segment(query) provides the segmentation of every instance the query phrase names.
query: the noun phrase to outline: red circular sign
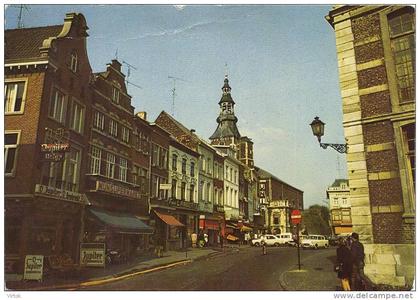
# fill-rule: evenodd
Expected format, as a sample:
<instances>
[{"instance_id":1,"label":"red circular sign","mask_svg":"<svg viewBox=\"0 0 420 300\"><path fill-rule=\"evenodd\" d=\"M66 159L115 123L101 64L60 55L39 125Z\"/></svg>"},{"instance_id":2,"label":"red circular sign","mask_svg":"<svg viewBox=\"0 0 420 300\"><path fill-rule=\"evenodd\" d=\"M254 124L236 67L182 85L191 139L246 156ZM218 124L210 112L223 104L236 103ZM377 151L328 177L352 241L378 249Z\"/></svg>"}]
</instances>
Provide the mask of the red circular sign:
<instances>
[{"instance_id":1,"label":"red circular sign","mask_svg":"<svg viewBox=\"0 0 420 300\"><path fill-rule=\"evenodd\" d=\"M293 210L291 214L291 220L292 224L299 224L301 222L302 218L300 210Z\"/></svg>"}]
</instances>

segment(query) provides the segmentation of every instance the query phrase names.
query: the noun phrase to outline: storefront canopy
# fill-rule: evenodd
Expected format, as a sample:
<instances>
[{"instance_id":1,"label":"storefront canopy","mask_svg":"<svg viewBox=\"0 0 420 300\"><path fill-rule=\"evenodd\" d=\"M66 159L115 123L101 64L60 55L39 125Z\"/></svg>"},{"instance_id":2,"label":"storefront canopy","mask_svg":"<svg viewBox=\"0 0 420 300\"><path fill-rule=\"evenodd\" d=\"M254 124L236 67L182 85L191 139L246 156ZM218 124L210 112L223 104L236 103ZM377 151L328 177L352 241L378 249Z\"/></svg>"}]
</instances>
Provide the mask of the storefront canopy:
<instances>
[{"instance_id":1,"label":"storefront canopy","mask_svg":"<svg viewBox=\"0 0 420 300\"><path fill-rule=\"evenodd\" d=\"M153 228L147 225L142 221L134 215L114 213L112 212L90 208L90 212L100 221L118 232L128 233L135 234L153 234Z\"/></svg>"},{"instance_id":2,"label":"storefront canopy","mask_svg":"<svg viewBox=\"0 0 420 300\"><path fill-rule=\"evenodd\" d=\"M162 213L155 211L156 214L162 221L171 226L177 226L181 227L185 226L185 225L178 221L174 216Z\"/></svg>"},{"instance_id":3,"label":"storefront canopy","mask_svg":"<svg viewBox=\"0 0 420 300\"><path fill-rule=\"evenodd\" d=\"M247 226L243 225L240 230L243 232L251 232L254 230L252 228Z\"/></svg>"}]
</instances>

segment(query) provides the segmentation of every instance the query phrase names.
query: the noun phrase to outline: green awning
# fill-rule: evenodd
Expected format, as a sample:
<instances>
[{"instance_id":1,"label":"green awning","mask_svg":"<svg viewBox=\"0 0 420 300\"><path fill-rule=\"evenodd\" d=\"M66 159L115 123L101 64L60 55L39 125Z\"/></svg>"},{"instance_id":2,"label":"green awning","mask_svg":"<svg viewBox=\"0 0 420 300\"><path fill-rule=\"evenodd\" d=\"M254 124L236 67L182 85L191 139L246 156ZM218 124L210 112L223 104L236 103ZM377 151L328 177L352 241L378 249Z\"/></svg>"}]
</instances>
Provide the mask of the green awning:
<instances>
[{"instance_id":1,"label":"green awning","mask_svg":"<svg viewBox=\"0 0 420 300\"><path fill-rule=\"evenodd\" d=\"M153 234L153 228L149 226L142 221L137 217L133 215L111 212L97 209L89 208L89 211L100 221L112 229L117 232L123 233L138 234Z\"/></svg>"}]
</instances>

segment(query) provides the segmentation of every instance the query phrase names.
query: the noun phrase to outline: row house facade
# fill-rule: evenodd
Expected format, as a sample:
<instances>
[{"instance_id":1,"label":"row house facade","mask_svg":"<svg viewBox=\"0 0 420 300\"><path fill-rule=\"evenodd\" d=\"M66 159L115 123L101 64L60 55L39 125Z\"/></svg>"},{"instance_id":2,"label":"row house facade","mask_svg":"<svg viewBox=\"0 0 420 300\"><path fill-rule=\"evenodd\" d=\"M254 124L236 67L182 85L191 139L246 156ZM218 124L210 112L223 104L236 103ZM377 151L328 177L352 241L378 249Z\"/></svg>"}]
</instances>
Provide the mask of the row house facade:
<instances>
[{"instance_id":1,"label":"row house facade","mask_svg":"<svg viewBox=\"0 0 420 300\"><path fill-rule=\"evenodd\" d=\"M82 176L89 171L87 157L89 134L89 121L91 69L86 53L87 26L84 17L79 14L67 14L63 25L5 31L5 205L5 249L6 273L23 273L24 257L28 254L53 255L61 254L77 262L79 243L84 235L82 221L85 207L89 203L83 192L86 187Z\"/></svg>"},{"instance_id":2,"label":"row house facade","mask_svg":"<svg viewBox=\"0 0 420 300\"><path fill-rule=\"evenodd\" d=\"M342 234L348 234L352 233L351 210L350 194L350 190L347 179L336 179L333 184L329 187L326 192L329 205L330 215L330 222L333 234L337 235Z\"/></svg>"},{"instance_id":3,"label":"row house facade","mask_svg":"<svg viewBox=\"0 0 420 300\"><path fill-rule=\"evenodd\" d=\"M366 259L365 272L374 283L389 284L396 286L412 286L415 272L415 105L415 7L400 5L338 5L333 7L326 18L335 33L338 68L343 111L343 120L344 134L348 144L347 164L351 203L351 213L353 232L357 232L365 245Z\"/></svg>"},{"instance_id":4,"label":"row house facade","mask_svg":"<svg viewBox=\"0 0 420 300\"><path fill-rule=\"evenodd\" d=\"M178 229L180 242L178 246L183 247L191 243L191 234L197 232L199 213L198 188L199 177L198 174L198 168L199 154L191 149L178 142L173 136L170 140L169 151L170 162L169 167L169 178L171 186L169 201L170 206L177 209L173 213L176 217L184 226Z\"/></svg>"},{"instance_id":5,"label":"row house facade","mask_svg":"<svg viewBox=\"0 0 420 300\"><path fill-rule=\"evenodd\" d=\"M276 234L288 232L293 232L290 220L291 211L295 209L303 210L303 191L300 190L284 182L268 172L258 167L255 167L258 179L258 189L259 205L262 217L264 221L264 231Z\"/></svg>"}]
</instances>

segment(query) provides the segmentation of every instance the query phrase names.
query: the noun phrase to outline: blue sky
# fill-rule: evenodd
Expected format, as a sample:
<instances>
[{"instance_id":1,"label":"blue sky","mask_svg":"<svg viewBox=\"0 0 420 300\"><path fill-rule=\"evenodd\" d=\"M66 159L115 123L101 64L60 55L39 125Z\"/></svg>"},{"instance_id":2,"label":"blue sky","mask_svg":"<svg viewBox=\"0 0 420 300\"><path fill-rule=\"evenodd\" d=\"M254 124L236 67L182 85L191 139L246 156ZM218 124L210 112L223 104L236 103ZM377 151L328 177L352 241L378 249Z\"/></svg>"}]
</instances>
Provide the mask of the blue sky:
<instances>
[{"instance_id":1,"label":"blue sky","mask_svg":"<svg viewBox=\"0 0 420 300\"><path fill-rule=\"evenodd\" d=\"M190 128L194 128L201 137L207 138L215 131L224 76L228 72L240 133L253 139L256 165L267 170L286 182L304 191L304 205L325 204L326 188L338 177L346 177L345 156L330 149L321 149L311 131L309 124L317 114L326 124L324 142L340 143L344 142L334 31L324 18L332 6L326 5L188 5L181 7L170 5L29 5L23 19L24 27L30 27L62 24L66 12L83 12L89 25L88 54L94 72L103 71L117 53L120 61L126 61L138 69L132 69L129 80L143 89L128 85L136 111L147 111L149 121L153 121L162 110L172 113L172 94L173 82L168 75L184 79L176 83L175 118ZM19 8L10 7L5 10L5 29L16 28ZM125 65L123 71L127 73Z\"/></svg>"}]
</instances>

